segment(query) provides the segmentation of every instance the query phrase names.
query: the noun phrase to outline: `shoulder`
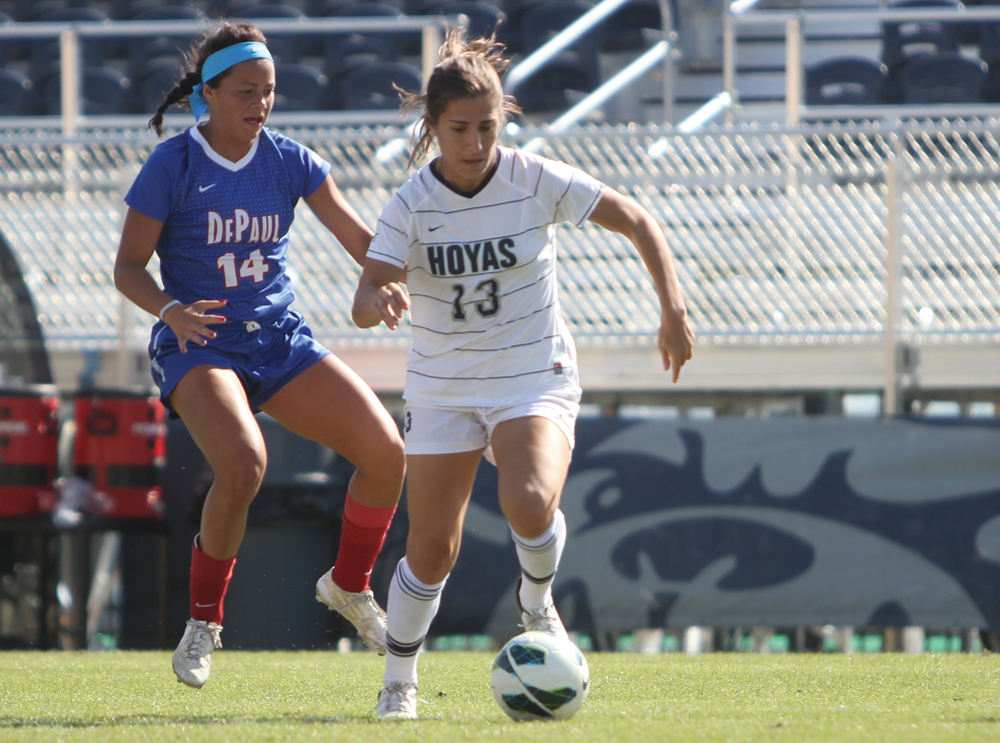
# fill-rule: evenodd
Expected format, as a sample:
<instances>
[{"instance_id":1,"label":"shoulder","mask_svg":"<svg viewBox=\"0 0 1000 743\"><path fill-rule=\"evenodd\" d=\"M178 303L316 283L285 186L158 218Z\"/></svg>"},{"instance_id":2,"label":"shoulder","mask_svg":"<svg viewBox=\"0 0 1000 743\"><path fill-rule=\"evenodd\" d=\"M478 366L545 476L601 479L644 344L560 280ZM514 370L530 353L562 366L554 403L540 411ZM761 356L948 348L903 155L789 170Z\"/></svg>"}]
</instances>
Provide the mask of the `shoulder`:
<instances>
[{"instance_id":1,"label":"shoulder","mask_svg":"<svg viewBox=\"0 0 1000 743\"><path fill-rule=\"evenodd\" d=\"M431 197L437 186L438 182L430 169L430 165L425 165L398 188L391 200L407 214L411 214L421 209Z\"/></svg>"},{"instance_id":2,"label":"shoulder","mask_svg":"<svg viewBox=\"0 0 1000 743\"><path fill-rule=\"evenodd\" d=\"M150 154L143 167L172 172L178 172L186 163L191 144L189 133L185 131L159 143Z\"/></svg>"}]
</instances>

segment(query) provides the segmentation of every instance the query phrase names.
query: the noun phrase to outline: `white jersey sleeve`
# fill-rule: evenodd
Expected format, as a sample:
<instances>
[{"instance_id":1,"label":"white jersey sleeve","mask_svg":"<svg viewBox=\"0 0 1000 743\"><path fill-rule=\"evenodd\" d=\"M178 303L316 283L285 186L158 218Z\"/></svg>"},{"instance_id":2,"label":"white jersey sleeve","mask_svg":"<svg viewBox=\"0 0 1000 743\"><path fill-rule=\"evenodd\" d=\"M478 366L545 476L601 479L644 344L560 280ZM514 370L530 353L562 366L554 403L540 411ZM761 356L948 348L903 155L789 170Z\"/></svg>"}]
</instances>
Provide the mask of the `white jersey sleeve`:
<instances>
[{"instance_id":1,"label":"white jersey sleeve","mask_svg":"<svg viewBox=\"0 0 1000 743\"><path fill-rule=\"evenodd\" d=\"M539 185L539 196L549 203L553 204L553 223L567 222L579 227L586 221L599 201L605 185L582 170L559 161L544 159L541 160L543 172Z\"/></svg>"},{"instance_id":2,"label":"white jersey sleeve","mask_svg":"<svg viewBox=\"0 0 1000 743\"><path fill-rule=\"evenodd\" d=\"M375 231L366 256L401 268L406 266L412 246L417 240L414 231L413 214L400 192L396 192L384 208L377 222Z\"/></svg>"}]
</instances>

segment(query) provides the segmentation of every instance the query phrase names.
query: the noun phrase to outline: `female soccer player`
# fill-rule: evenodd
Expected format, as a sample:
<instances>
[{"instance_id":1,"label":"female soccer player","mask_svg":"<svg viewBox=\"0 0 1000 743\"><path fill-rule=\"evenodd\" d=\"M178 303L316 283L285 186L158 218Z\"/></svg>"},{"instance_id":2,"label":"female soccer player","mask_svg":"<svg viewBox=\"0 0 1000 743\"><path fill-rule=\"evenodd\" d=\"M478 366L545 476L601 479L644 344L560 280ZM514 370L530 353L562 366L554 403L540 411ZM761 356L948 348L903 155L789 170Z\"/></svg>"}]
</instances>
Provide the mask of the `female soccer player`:
<instances>
[{"instance_id":1,"label":"female soccer player","mask_svg":"<svg viewBox=\"0 0 1000 743\"><path fill-rule=\"evenodd\" d=\"M153 373L165 405L182 418L215 473L191 552L191 618L172 662L178 680L197 688L208 680L212 649L219 648L223 603L245 527L248 507L259 488L266 466L265 444L253 413L261 409L294 432L332 448L356 465L344 510L342 534L335 566L317 582L317 598L352 621L367 644L384 652L385 615L369 590L368 577L385 537L399 497L404 471L403 446L395 424L371 390L344 364L314 340L302 315L288 308L294 298L285 264L289 229L300 197L360 264L373 234L342 197L330 174L330 165L304 146L263 127L274 102L275 68L261 32L252 24L223 22L198 39L190 52L186 75L171 91L150 124L161 134L162 114L172 104L188 100L198 124L160 144L149 157L125 198L128 207L115 267L116 286L128 299L160 319L153 327L149 349ZM146 269L154 250L159 255L162 291Z\"/></svg>"},{"instance_id":2,"label":"female soccer player","mask_svg":"<svg viewBox=\"0 0 1000 743\"><path fill-rule=\"evenodd\" d=\"M404 97L404 108L422 108L422 132L412 158L421 158L435 140L441 155L410 178L392 198L379 219L354 300L353 319L361 328L383 323L395 329L405 309L411 309L414 342L408 357L404 423L410 527L406 554L397 568L389 590L386 671L376 714L383 719L416 718L417 655L438 606L442 589L458 555L464 518L481 454L494 457L498 470L500 507L509 521L522 572L518 593L523 629L566 635L549 590L566 540L566 522L558 506L570 459L580 395L574 343L562 319L557 298L555 228L561 221L580 225L587 219L627 237L639 252L656 286L662 311L658 342L665 369L672 369L675 382L695 342L668 248L657 222L636 203L572 166L497 145L497 137L514 103L504 97L499 73L507 65L494 38L466 42L458 31L446 38L424 95Z\"/></svg>"}]
</instances>

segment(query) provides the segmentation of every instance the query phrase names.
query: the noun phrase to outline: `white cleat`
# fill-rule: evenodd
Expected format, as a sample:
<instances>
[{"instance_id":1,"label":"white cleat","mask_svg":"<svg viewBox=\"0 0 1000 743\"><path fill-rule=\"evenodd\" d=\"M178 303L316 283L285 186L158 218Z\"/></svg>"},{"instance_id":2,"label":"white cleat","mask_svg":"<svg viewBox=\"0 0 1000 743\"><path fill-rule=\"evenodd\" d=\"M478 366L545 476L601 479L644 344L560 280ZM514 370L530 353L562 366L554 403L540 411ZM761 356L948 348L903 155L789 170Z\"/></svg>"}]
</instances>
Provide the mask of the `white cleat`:
<instances>
[{"instance_id":1,"label":"white cleat","mask_svg":"<svg viewBox=\"0 0 1000 743\"><path fill-rule=\"evenodd\" d=\"M316 597L318 601L327 605L330 609L338 612L352 623L367 646L376 650L380 656L386 654L386 613L377 603L371 590L355 593L341 589L332 579L328 571L318 581L316 587Z\"/></svg>"},{"instance_id":2,"label":"white cleat","mask_svg":"<svg viewBox=\"0 0 1000 743\"><path fill-rule=\"evenodd\" d=\"M222 627L216 623L191 619L186 622L185 632L172 658L172 666L178 681L195 688L202 688L210 676L211 656L214 650L222 648L221 637Z\"/></svg>"},{"instance_id":3,"label":"white cleat","mask_svg":"<svg viewBox=\"0 0 1000 743\"><path fill-rule=\"evenodd\" d=\"M397 682L388 685L380 691L376 710L377 720L417 720L417 686L413 684L404 682Z\"/></svg>"},{"instance_id":4,"label":"white cleat","mask_svg":"<svg viewBox=\"0 0 1000 743\"><path fill-rule=\"evenodd\" d=\"M536 631L568 639L568 634L553 602L550 593L546 603L536 609L526 610L521 604L519 594L520 582L518 582L518 589L515 593L522 620L521 625L525 632Z\"/></svg>"}]
</instances>

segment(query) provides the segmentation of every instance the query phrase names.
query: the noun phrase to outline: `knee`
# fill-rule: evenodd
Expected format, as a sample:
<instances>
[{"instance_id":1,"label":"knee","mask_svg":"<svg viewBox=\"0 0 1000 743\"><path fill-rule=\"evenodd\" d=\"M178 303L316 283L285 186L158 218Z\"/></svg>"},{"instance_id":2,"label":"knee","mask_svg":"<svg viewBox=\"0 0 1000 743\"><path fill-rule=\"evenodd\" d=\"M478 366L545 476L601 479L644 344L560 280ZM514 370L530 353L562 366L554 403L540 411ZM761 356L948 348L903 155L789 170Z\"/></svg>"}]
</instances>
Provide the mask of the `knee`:
<instances>
[{"instance_id":1,"label":"knee","mask_svg":"<svg viewBox=\"0 0 1000 743\"><path fill-rule=\"evenodd\" d=\"M418 540L411 540L407 547L407 560L411 569L418 580L430 584L438 583L445 579L453 568L458 557L459 545L457 541L444 538L426 538Z\"/></svg>"},{"instance_id":2,"label":"knee","mask_svg":"<svg viewBox=\"0 0 1000 743\"><path fill-rule=\"evenodd\" d=\"M262 442L233 447L220 462L212 463L215 474L215 490L235 505L247 506L259 490L267 465L267 453Z\"/></svg>"},{"instance_id":3,"label":"knee","mask_svg":"<svg viewBox=\"0 0 1000 743\"><path fill-rule=\"evenodd\" d=\"M393 432L393 434L365 449L364 460L357 465L368 477L374 478L389 484L401 484L405 473L405 459L402 439Z\"/></svg>"}]
</instances>

